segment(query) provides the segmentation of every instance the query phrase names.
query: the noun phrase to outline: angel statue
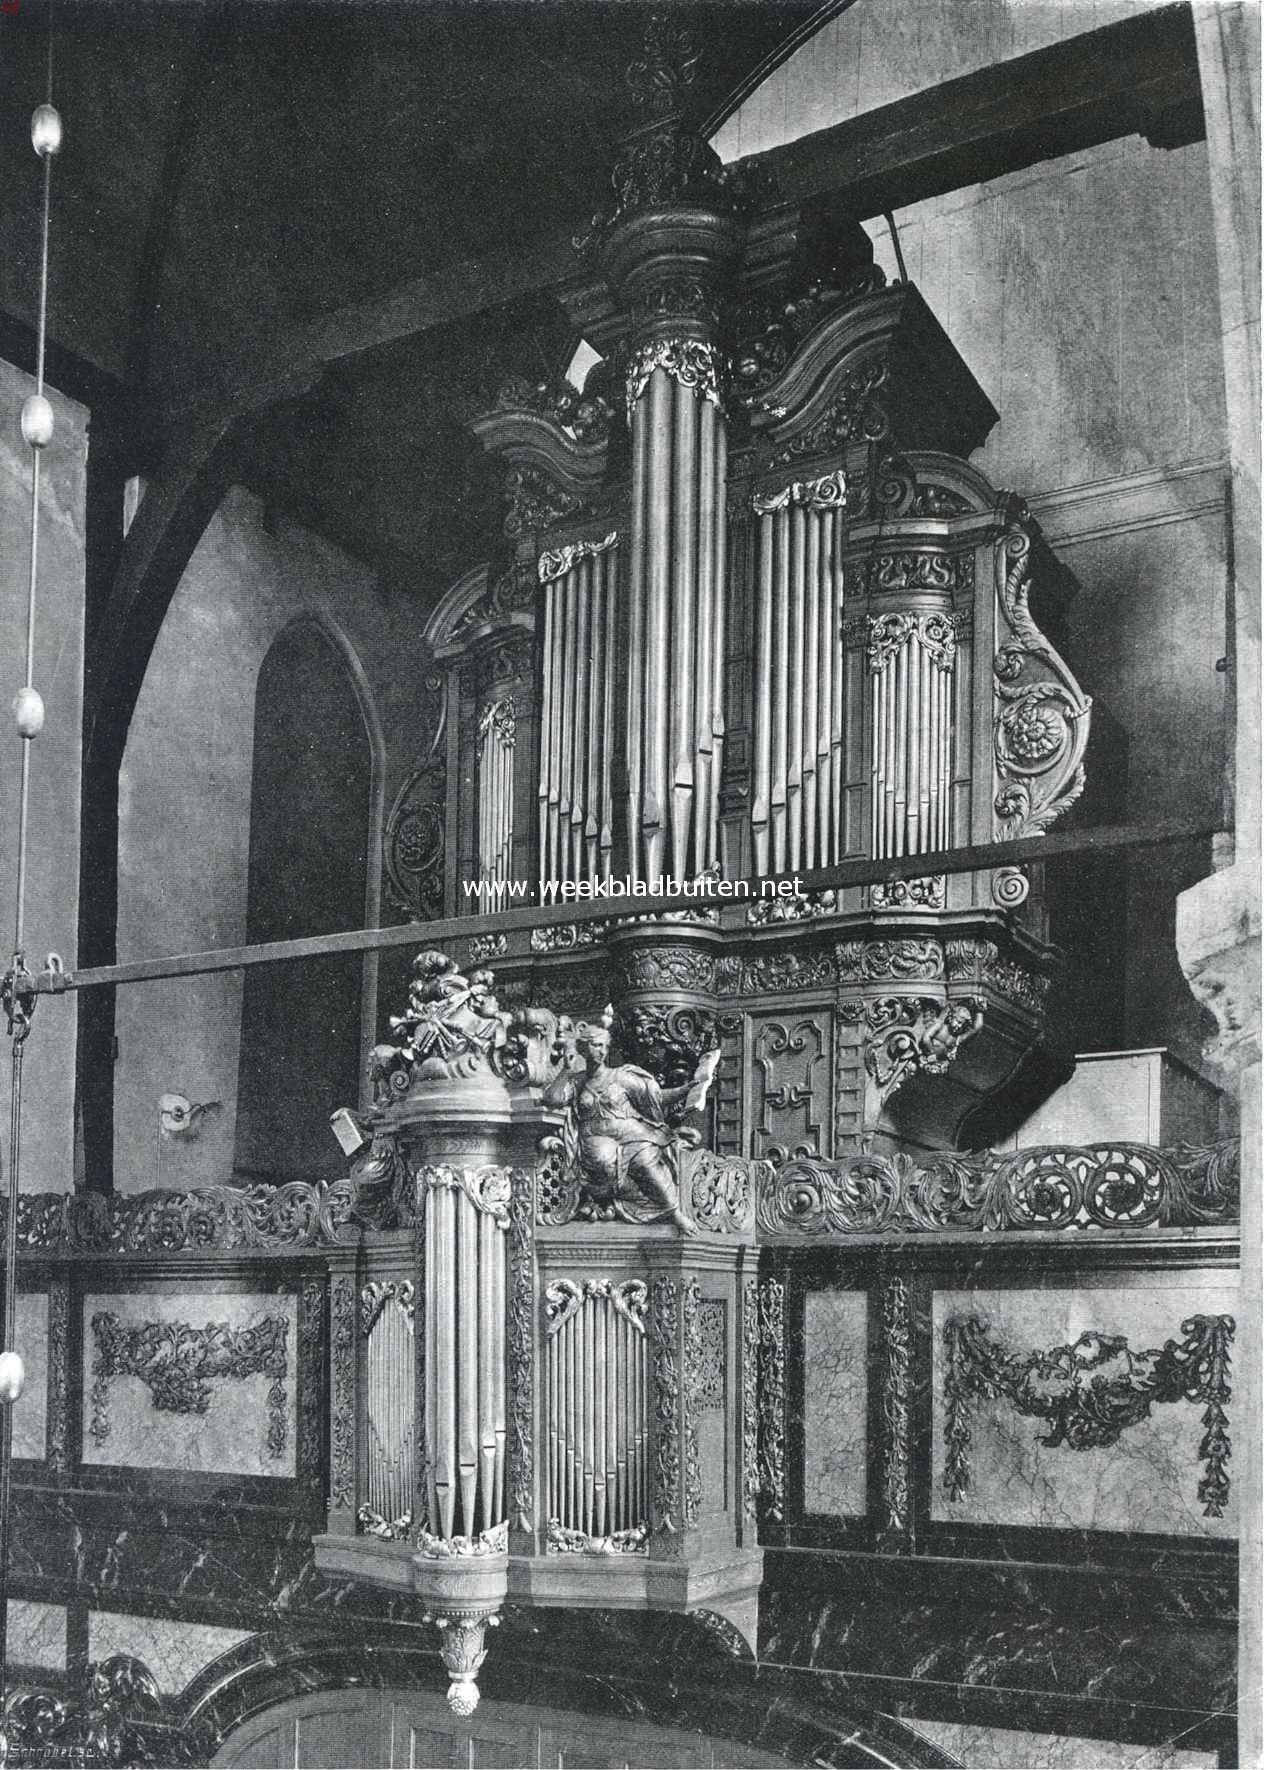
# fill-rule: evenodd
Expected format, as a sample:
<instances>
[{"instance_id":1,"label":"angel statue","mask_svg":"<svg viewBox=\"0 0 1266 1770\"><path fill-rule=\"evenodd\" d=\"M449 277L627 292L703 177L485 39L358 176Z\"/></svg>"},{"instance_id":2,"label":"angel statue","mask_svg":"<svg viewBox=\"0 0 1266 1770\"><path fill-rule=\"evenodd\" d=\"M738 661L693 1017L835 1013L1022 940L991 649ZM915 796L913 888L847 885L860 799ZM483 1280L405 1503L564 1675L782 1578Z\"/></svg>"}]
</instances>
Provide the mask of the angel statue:
<instances>
[{"instance_id":1,"label":"angel statue","mask_svg":"<svg viewBox=\"0 0 1266 1770\"><path fill-rule=\"evenodd\" d=\"M703 1106L720 1054L715 1050L704 1053L689 1084L678 1088L663 1089L652 1074L636 1065L609 1065L613 1011L609 1005L599 1024L580 1023L573 1042L584 1069L566 1071L545 1093L546 1104L569 1107L573 1113L578 1163L586 1200L607 1215L617 1214L639 1222L668 1218L685 1234L695 1234L696 1226L681 1204L675 1149L698 1145L699 1133L680 1123L686 1114Z\"/></svg>"}]
</instances>

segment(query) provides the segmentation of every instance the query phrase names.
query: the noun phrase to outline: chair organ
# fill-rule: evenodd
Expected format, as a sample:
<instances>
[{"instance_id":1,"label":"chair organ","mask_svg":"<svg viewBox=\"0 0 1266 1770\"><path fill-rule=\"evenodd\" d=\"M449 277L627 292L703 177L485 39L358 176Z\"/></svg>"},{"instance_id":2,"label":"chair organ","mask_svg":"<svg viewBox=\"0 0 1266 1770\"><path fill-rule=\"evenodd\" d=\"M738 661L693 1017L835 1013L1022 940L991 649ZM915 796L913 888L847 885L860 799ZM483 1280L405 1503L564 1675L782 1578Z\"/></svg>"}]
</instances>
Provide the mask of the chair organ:
<instances>
[{"instance_id":1,"label":"chair organ","mask_svg":"<svg viewBox=\"0 0 1266 1770\"><path fill-rule=\"evenodd\" d=\"M505 537L442 598L428 626L432 739L387 821L385 862L399 906L419 917L520 901L462 895L460 882L624 880L654 895L663 880L800 874L870 858L875 881L801 896L721 900L658 919L616 899L604 919L474 934L460 962L427 956L397 1048L376 1052L373 1142L353 1179L364 1221L417 1223L379 1253L366 1353L368 1426L348 1436L321 1564L420 1593L442 1626L456 1703L470 1705L487 1624L503 1600L706 1608L750 1634L760 1573L756 1388L760 1359L778 1355L754 1281L757 1236L797 1205L796 1164L962 1147L973 1110L1042 1059L1044 1007L1055 969L1039 868L883 877L883 862L1044 831L1079 795L1091 708L1054 644L1072 586L1017 497L996 491L968 461L998 416L913 284L888 285L856 251L858 228L823 229L821 215L735 183L679 118L672 72L650 84L649 120L627 143L581 270L558 297L601 360L583 393L509 380L472 427L506 472ZM617 1176L633 1170L632 1144L662 1130L689 1233L617 1188L595 1206L580 1102L616 1084L575 1039L612 1004L620 1055L650 1077L651 1094L613 1113ZM661 1102L688 1085L707 1055L715 1076L694 1138L672 1133ZM417 1369L394 1362L416 1409L389 1395L375 1336L400 1335L407 1315ZM413 1459L411 1477L367 1488L349 1473L358 1454ZM549 1089L589 1064L569 1116ZM409 1491L413 1505L394 1520L363 1497ZM344 1331L355 1339L356 1256L349 1250Z\"/></svg>"}]
</instances>

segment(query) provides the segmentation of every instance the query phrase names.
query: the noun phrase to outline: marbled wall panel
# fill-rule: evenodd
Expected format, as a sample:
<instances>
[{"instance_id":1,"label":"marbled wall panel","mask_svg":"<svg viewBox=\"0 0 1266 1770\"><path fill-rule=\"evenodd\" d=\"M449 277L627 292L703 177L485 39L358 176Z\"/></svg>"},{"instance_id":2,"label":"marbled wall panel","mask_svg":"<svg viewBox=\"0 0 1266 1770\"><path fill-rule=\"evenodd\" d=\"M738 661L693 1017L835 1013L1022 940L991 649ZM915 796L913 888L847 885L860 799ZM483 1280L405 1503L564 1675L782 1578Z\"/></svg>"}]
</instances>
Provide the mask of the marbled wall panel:
<instances>
[{"instance_id":1,"label":"marbled wall panel","mask_svg":"<svg viewBox=\"0 0 1266 1770\"><path fill-rule=\"evenodd\" d=\"M806 1513L845 1516L862 1516L866 1511L867 1369L867 1294L862 1291L823 1290L809 1292L805 1298L804 1339L804 1506Z\"/></svg>"},{"instance_id":2,"label":"marbled wall panel","mask_svg":"<svg viewBox=\"0 0 1266 1770\"><path fill-rule=\"evenodd\" d=\"M13 1454L17 1457L42 1461L46 1454L48 1299L46 1293L20 1293L16 1304L15 1345L25 1364L26 1380L23 1395L13 1409Z\"/></svg>"},{"instance_id":3,"label":"marbled wall panel","mask_svg":"<svg viewBox=\"0 0 1266 1770\"><path fill-rule=\"evenodd\" d=\"M910 1720L911 1729L951 1755L968 1770L995 1770L1004 1765L1010 1770L1207 1770L1213 1770L1218 1762L1217 1752L1184 1750L1169 1743L1147 1746L1131 1743L953 1723Z\"/></svg>"},{"instance_id":4,"label":"marbled wall panel","mask_svg":"<svg viewBox=\"0 0 1266 1770\"><path fill-rule=\"evenodd\" d=\"M83 1406L83 1459L85 1463L285 1477L295 1475L297 1324L297 1298L287 1294L247 1293L171 1296L109 1293L85 1296L83 1306L85 1390ZM274 1424L269 1398L275 1379L268 1374L215 1374L235 1362L213 1348L202 1364L211 1392L204 1412L188 1407L192 1389L181 1395L181 1412L157 1407L150 1386L139 1376L114 1375L101 1384L102 1366L92 1319L98 1312L113 1314L124 1328L149 1324L168 1324L202 1330L221 1324L239 1332L271 1318L285 1321L284 1440L276 1455L269 1436Z\"/></svg>"},{"instance_id":5,"label":"marbled wall panel","mask_svg":"<svg viewBox=\"0 0 1266 1770\"><path fill-rule=\"evenodd\" d=\"M1124 1428L1116 1444L1082 1451L1038 1442L1050 1429L1043 1418L1020 1416L1007 1398L969 1402L969 1487L961 1499L952 1502L943 1482L946 1458L944 1327L950 1316L972 1313L987 1320L989 1334L1013 1355L1073 1346L1084 1332L1124 1336L1133 1354L1182 1340L1182 1322L1195 1315L1236 1314L1238 1291L1232 1281L1206 1287L1167 1282L1134 1289L942 1291L934 1296L932 1482L931 1512L933 1519L961 1523L1171 1534L1233 1539L1237 1531L1238 1497L1233 1453L1229 1502L1221 1518L1206 1517L1196 1491L1206 1468L1200 1457L1203 1405L1184 1401L1154 1404L1149 1417ZM1242 1413L1235 1396L1237 1361L1232 1347L1229 1429L1233 1450L1240 1438Z\"/></svg>"},{"instance_id":6,"label":"marbled wall panel","mask_svg":"<svg viewBox=\"0 0 1266 1770\"><path fill-rule=\"evenodd\" d=\"M179 1694L204 1666L247 1639L252 1632L194 1623L129 1614L93 1611L89 1615L89 1660L100 1660L121 1652L140 1659L153 1673L161 1691L168 1694Z\"/></svg>"},{"instance_id":7,"label":"marbled wall panel","mask_svg":"<svg viewBox=\"0 0 1266 1770\"><path fill-rule=\"evenodd\" d=\"M10 1600L7 1607L6 1650L10 1666L64 1672L67 1662L67 1612L63 1606L28 1600Z\"/></svg>"}]
</instances>

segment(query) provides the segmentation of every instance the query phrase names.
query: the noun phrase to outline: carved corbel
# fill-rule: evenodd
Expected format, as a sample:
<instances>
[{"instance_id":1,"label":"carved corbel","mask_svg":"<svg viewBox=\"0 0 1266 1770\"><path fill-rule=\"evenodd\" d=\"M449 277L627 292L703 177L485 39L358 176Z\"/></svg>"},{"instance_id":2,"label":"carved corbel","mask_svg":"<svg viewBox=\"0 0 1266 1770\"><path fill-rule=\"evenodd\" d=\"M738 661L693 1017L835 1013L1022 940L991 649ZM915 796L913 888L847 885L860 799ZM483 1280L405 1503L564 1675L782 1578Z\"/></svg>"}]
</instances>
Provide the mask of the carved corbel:
<instances>
[{"instance_id":1,"label":"carved corbel","mask_svg":"<svg viewBox=\"0 0 1266 1770\"><path fill-rule=\"evenodd\" d=\"M995 700L994 729L996 839L1010 840L1042 832L1081 795L1085 780L1083 762L1089 731L1091 700L1081 689L1071 671L1035 623L1029 611L1031 536L1018 525L999 543L995 555L998 619L1004 635L994 656Z\"/></svg>"},{"instance_id":2,"label":"carved corbel","mask_svg":"<svg viewBox=\"0 0 1266 1770\"><path fill-rule=\"evenodd\" d=\"M947 1002L933 998L906 996L884 996L871 1001L866 1008L867 1036L864 1057L868 1097L867 1122L872 1125L890 1096L914 1073L942 1074L947 1070L963 1044L982 1029L986 1004L980 997Z\"/></svg>"}]
</instances>

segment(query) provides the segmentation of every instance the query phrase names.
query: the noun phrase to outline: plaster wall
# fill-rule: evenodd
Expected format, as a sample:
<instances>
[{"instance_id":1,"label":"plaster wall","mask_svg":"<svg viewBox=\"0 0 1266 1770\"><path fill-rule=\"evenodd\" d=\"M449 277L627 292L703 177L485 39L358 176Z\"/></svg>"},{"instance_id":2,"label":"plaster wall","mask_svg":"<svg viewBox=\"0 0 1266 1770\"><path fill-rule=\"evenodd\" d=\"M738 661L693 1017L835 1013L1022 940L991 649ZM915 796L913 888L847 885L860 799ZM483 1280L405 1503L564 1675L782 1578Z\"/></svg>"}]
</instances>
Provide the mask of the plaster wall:
<instances>
[{"instance_id":1,"label":"plaster wall","mask_svg":"<svg viewBox=\"0 0 1266 1770\"><path fill-rule=\"evenodd\" d=\"M38 970L51 949L73 966L77 923L84 582L84 521L88 414L83 407L45 387L57 417L54 438L43 454L39 515L39 571L34 682L45 702L46 725L32 745L25 956L30 969ZM0 750L0 912L4 919L3 958L7 964L12 940L21 747L8 709L23 680L31 507L31 457L18 429L21 404L34 387L32 378L0 362L0 651L5 667L0 686L4 738ZM67 1078L74 1074L76 1011L73 995L40 1003L24 1063L24 1130L22 1188L31 1191L70 1191L73 1184L73 1105Z\"/></svg>"},{"instance_id":2,"label":"plaster wall","mask_svg":"<svg viewBox=\"0 0 1266 1770\"><path fill-rule=\"evenodd\" d=\"M335 636L356 678L376 761L365 922L376 924L379 910L378 859L382 813L413 757L420 663L413 601L404 593L382 591L370 569L291 522L272 516L252 493L233 487L206 529L172 598L133 716L120 779L119 960L232 946L245 942L255 690L260 667L275 637L292 621L314 618ZM123 1192L224 1182L233 1170L242 991L240 972L122 988L118 995L115 1109L115 1186ZM158 1134L157 1099L168 1090L221 1105L201 1118L196 1136L181 1139ZM361 1019L362 1001L348 1000L347 1013ZM372 1003L376 972L370 959L368 995Z\"/></svg>"}]
</instances>

